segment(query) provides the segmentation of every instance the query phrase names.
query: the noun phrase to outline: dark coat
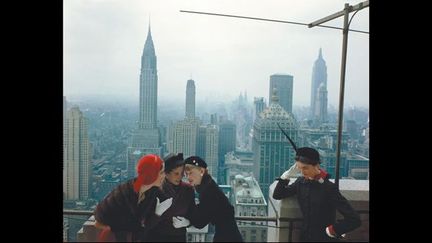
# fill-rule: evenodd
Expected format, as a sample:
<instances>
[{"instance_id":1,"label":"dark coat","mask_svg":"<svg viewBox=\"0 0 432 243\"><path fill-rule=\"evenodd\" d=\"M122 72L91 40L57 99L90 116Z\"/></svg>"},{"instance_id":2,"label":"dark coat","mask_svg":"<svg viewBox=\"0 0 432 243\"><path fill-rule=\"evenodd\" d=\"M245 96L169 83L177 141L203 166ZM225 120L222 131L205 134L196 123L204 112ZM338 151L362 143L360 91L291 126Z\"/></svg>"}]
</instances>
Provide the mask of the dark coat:
<instances>
[{"instance_id":1,"label":"dark coat","mask_svg":"<svg viewBox=\"0 0 432 243\"><path fill-rule=\"evenodd\" d=\"M326 233L326 226L333 225L335 232L340 235L353 230L360 226L361 222L358 214L341 194L335 184L329 181L327 176L322 183L316 180L308 180L304 177L300 177L292 184L288 186L289 180L280 179L275 188L273 195L273 199L281 199L295 195L297 195L298 202L303 216L302 232L301 241L335 241L335 238L330 238ZM343 215L344 219L336 222L336 209Z\"/></svg>"},{"instance_id":2,"label":"dark coat","mask_svg":"<svg viewBox=\"0 0 432 243\"><path fill-rule=\"evenodd\" d=\"M234 216L234 209L225 195L211 177L207 174L205 174L200 185L196 186L195 188L199 194L199 199L200 203L196 206L190 218L191 224L198 228L202 228L210 223L215 225L215 233L213 241L238 242L244 241L238 229Z\"/></svg>"},{"instance_id":3,"label":"dark coat","mask_svg":"<svg viewBox=\"0 0 432 243\"><path fill-rule=\"evenodd\" d=\"M154 215L156 200L155 200L159 190L157 187L153 187L145 192L145 199L138 204L138 193L135 192L133 188L133 184L136 179L132 179L119 185L108 194L97 206L94 212L95 218L98 222L110 226L111 230L115 235L117 241L126 241L126 232L132 232L132 240L140 240L144 238L147 230L146 225L146 219Z\"/></svg>"},{"instance_id":4,"label":"dark coat","mask_svg":"<svg viewBox=\"0 0 432 243\"><path fill-rule=\"evenodd\" d=\"M177 216L181 216L189 219L192 212L195 206L194 193L193 187L186 183L182 182L177 186L170 183L166 180L163 185L161 201L166 199L172 197L173 199L171 207L164 212L160 217L155 215L149 219L151 225L155 224L150 233L147 241L161 241L165 242L170 241L182 242L186 242L186 227L178 228L174 228L173 224L172 217Z\"/></svg>"}]
</instances>

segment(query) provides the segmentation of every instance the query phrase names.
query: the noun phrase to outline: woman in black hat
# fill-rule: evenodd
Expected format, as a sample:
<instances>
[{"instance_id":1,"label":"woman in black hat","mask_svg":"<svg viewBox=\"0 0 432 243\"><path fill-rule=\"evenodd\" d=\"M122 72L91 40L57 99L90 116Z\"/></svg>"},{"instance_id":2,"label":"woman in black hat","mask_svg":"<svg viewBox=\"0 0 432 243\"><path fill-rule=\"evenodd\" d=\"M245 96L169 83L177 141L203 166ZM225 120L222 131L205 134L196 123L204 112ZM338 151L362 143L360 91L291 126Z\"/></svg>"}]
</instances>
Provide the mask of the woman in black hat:
<instances>
[{"instance_id":1,"label":"woman in black hat","mask_svg":"<svg viewBox=\"0 0 432 243\"><path fill-rule=\"evenodd\" d=\"M358 213L354 210L345 197L342 196L338 188L334 183L329 181L329 174L319 167L321 162L319 152L313 148L307 147L297 148L294 143L281 127L277 124L282 132L291 144L296 153L295 162L292 167L281 175L273 193L273 198L278 200L296 195L303 217L301 236L301 241L310 242L338 241L343 238L345 233L353 230L359 227L361 223ZM340 212L344 218L336 222L336 210ZM299 177L289 186L290 178ZM302 176L297 176L301 172Z\"/></svg>"},{"instance_id":2,"label":"woman in black hat","mask_svg":"<svg viewBox=\"0 0 432 243\"><path fill-rule=\"evenodd\" d=\"M360 226L361 222L358 214L341 194L335 184L329 181L329 174L320 167L319 153L315 149L307 147L296 149L296 153L295 162L292 167L281 175L273 193L273 198L278 200L296 195L303 217L301 236L301 241L308 242L338 241L343 237L345 233L353 230ZM344 216L345 219L336 221L336 209ZM298 177L294 183L289 186L290 178ZM297 177L301 172L302 176Z\"/></svg>"},{"instance_id":3,"label":"woman in black hat","mask_svg":"<svg viewBox=\"0 0 432 243\"><path fill-rule=\"evenodd\" d=\"M149 221L152 229L148 235L149 236L145 241L154 242L186 242L186 227L190 225L188 218L189 218L195 206L194 193L192 186L182 181L182 176L183 178L185 164L182 153L174 154L175 153L170 153L163 158L165 165L165 175L166 173L165 182L162 186L162 191L163 199L168 198L173 198L171 207L159 217L155 215Z\"/></svg>"},{"instance_id":4,"label":"woman in black hat","mask_svg":"<svg viewBox=\"0 0 432 243\"><path fill-rule=\"evenodd\" d=\"M215 234L213 240L215 242L221 241L230 242L242 242L243 240L236 223L234 216L234 209L223 192L219 188L215 181L211 177L208 173L206 161L197 156L191 156L185 160L185 173L189 181L195 188L195 189L199 194L199 203L195 208L189 219L193 225L198 228L202 228L210 223L215 225Z\"/></svg>"}]
</instances>

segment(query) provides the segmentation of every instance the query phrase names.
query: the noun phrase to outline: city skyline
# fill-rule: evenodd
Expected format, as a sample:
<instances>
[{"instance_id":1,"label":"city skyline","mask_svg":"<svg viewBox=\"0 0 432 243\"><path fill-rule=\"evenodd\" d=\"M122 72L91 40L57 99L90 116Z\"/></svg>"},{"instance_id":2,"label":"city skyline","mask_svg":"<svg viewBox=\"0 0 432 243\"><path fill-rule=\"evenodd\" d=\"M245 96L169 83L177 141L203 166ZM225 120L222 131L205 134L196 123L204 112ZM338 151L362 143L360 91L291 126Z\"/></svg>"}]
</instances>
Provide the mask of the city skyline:
<instances>
[{"instance_id":1,"label":"city skyline","mask_svg":"<svg viewBox=\"0 0 432 243\"><path fill-rule=\"evenodd\" d=\"M270 75L280 73L289 74L294 77L293 106L309 105L310 96L311 70L320 47L328 65L328 95L329 105L336 105L339 91L341 45L342 35L338 30L300 26L268 22L180 13L181 9L268 18L308 23L333 13L342 9L345 1L328 1L324 3L305 1L274 1L270 3L243 1L236 1L235 5L230 1L177 1L168 5L163 1L128 1L126 5L121 1L94 1L64 1L64 92L65 96L84 95L103 95L139 99L139 61L150 20L152 28L152 35L158 55L158 70L159 82L158 97L162 100L169 99L184 100L184 93L177 91L183 89L185 80L192 78L197 86L197 102L209 97L236 97L239 93L247 90L249 97L265 97L269 87L268 80ZM348 50L345 105L369 107L369 35L351 32L349 37ZM351 24L351 28L368 31L369 9L358 11ZM338 19L327 23L334 26L341 26L342 20ZM359 1L347 1L351 4L355 4Z\"/></svg>"}]
</instances>

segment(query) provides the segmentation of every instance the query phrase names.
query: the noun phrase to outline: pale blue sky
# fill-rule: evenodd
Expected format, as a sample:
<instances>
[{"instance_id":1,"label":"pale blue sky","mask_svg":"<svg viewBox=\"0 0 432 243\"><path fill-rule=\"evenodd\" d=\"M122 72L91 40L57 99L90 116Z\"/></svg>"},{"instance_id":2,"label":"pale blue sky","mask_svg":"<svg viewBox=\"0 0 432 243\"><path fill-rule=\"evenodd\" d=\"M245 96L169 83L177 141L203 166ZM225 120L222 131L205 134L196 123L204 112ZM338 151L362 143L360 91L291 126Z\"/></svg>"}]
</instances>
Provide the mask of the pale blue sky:
<instances>
[{"instance_id":1,"label":"pale blue sky","mask_svg":"<svg viewBox=\"0 0 432 243\"><path fill-rule=\"evenodd\" d=\"M310 90L313 64L321 47L327 64L329 104L337 106L338 102L341 60L342 34L340 30L317 28L310 29L305 26L203 15L180 13L179 9L247 16L309 23L341 10L346 2L354 5L362 1L320 0L273 0L269 1L247 0L153 0L64 0L64 92L65 96L82 94L111 95L138 100L140 61L143 48L147 34L150 15L152 32L158 63L159 88L158 93L160 99L184 100L187 79L191 77L196 81L197 103L205 97L223 97L227 99L237 96L246 89L250 99L256 96L262 96L268 99L269 76L275 73L286 73L294 76L294 90L293 105L308 106L310 101ZM369 34L349 32L345 95L345 106L369 106ZM369 7L358 12L353 19L350 28L369 31ZM342 17L325 24L342 27Z\"/></svg>"}]
</instances>

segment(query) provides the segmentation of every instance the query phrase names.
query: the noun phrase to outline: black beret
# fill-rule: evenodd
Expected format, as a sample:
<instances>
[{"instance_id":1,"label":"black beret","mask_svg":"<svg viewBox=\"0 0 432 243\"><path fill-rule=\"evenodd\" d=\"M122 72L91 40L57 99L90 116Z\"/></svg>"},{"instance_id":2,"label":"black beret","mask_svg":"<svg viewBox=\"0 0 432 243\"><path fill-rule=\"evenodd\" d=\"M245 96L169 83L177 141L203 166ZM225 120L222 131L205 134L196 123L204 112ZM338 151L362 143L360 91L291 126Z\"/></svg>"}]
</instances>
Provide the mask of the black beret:
<instances>
[{"instance_id":1,"label":"black beret","mask_svg":"<svg viewBox=\"0 0 432 243\"><path fill-rule=\"evenodd\" d=\"M164 171L167 172L168 172L180 165L183 165L184 163L183 157L183 153L173 154L175 153L170 153L163 158L165 164L165 168Z\"/></svg>"},{"instance_id":2,"label":"black beret","mask_svg":"<svg viewBox=\"0 0 432 243\"><path fill-rule=\"evenodd\" d=\"M302 163L315 165L320 163L320 157L318 151L312 148L308 147L300 147L302 148L298 148L296 152L295 160L298 161L302 162Z\"/></svg>"},{"instance_id":3,"label":"black beret","mask_svg":"<svg viewBox=\"0 0 432 243\"><path fill-rule=\"evenodd\" d=\"M207 165L205 161L201 158L197 156L191 156L185 159L185 164L188 164L201 167L203 168L207 168Z\"/></svg>"}]
</instances>

